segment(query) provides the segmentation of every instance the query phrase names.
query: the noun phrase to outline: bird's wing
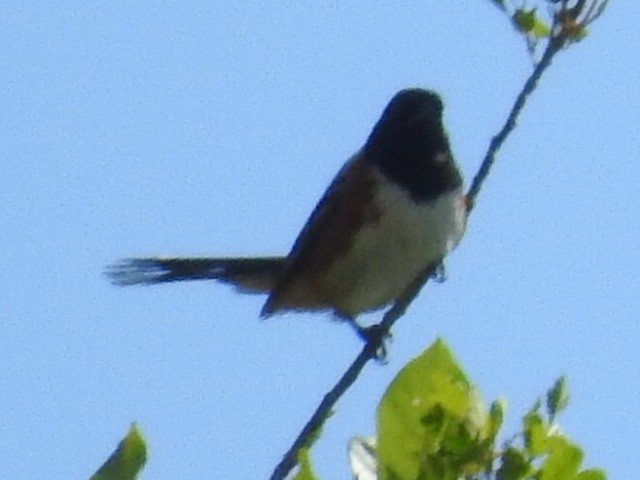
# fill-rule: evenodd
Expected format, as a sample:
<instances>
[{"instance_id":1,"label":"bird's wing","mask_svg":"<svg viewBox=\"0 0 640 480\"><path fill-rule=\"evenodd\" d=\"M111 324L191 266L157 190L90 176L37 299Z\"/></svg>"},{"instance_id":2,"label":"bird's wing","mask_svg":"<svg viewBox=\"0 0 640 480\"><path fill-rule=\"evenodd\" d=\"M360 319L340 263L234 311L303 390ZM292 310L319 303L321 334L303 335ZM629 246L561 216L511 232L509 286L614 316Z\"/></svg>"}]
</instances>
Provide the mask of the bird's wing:
<instances>
[{"instance_id":1,"label":"bird's wing","mask_svg":"<svg viewBox=\"0 0 640 480\"><path fill-rule=\"evenodd\" d=\"M284 269L262 310L261 315L266 317L280 310L293 309L323 309L332 307L320 279L337 257L348 252L351 246L354 235L366 224L376 222L380 215L374 204L375 184L374 167L365 160L360 152L347 162L337 175L315 208L296 240L287 259Z\"/></svg>"}]
</instances>

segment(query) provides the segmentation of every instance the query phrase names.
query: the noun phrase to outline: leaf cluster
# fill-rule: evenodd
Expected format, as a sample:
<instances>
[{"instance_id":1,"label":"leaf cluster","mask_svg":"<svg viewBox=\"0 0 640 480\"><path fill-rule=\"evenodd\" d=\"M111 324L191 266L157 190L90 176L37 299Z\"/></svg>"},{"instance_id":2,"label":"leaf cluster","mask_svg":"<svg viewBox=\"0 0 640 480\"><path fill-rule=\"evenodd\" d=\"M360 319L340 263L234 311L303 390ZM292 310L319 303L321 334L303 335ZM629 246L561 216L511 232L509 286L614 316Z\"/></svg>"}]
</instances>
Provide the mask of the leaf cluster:
<instances>
[{"instance_id":1,"label":"leaf cluster","mask_svg":"<svg viewBox=\"0 0 640 480\"><path fill-rule=\"evenodd\" d=\"M554 42L560 47L566 46L570 44L584 39L588 33L587 27L603 13L607 6L609 0L541 0L530 2L511 0L491 0L493 4L508 16L513 26L525 39L529 53L535 57L540 47L541 42Z\"/></svg>"},{"instance_id":2,"label":"leaf cluster","mask_svg":"<svg viewBox=\"0 0 640 480\"><path fill-rule=\"evenodd\" d=\"M581 470L584 452L561 431L555 421L557 415L567 407L568 393L565 378L560 378L546 394L545 402L539 401L522 417L520 429L510 439L498 444L504 416L505 404L499 400L486 407L478 391L471 383L443 341L438 340L422 354L403 368L388 388L378 408L378 440L359 438L352 440L350 447L351 468L357 480L480 480L485 479L508 480L605 480L604 471L593 469Z\"/></svg>"}]
</instances>

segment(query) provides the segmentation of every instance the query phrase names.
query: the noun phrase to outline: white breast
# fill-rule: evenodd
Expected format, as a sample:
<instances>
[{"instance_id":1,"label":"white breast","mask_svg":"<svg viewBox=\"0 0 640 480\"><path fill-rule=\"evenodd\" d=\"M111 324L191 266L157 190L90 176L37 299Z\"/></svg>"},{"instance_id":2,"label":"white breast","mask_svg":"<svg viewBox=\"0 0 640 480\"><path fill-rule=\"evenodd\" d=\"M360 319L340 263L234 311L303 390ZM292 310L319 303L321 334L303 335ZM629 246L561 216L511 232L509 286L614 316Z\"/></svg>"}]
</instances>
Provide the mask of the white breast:
<instances>
[{"instance_id":1,"label":"white breast","mask_svg":"<svg viewBox=\"0 0 640 480\"><path fill-rule=\"evenodd\" d=\"M344 289L339 310L344 314L354 316L363 311L382 307L398 297L425 267L440 261L457 245L464 231L466 210L460 189L443 195L436 200L417 203L401 188L376 171L380 183L375 199L381 215L379 221L363 229L356 237L353 246L342 261L335 264L327 274L338 281Z\"/></svg>"}]
</instances>

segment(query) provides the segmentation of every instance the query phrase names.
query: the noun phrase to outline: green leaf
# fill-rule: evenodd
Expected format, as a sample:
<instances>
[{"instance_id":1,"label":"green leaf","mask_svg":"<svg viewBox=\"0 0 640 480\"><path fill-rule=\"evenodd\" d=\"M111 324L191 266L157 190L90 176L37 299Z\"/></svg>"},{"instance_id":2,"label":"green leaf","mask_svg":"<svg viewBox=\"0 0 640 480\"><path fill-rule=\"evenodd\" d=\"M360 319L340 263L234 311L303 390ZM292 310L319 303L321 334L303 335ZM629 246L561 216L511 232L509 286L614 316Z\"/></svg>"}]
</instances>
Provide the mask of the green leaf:
<instances>
[{"instance_id":1,"label":"green leaf","mask_svg":"<svg viewBox=\"0 0 640 480\"><path fill-rule=\"evenodd\" d=\"M551 30L544 21L539 18L536 13L536 9L535 8L528 11L523 9L517 9L513 15L512 19L517 29L522 32L538 38L545 38L551 36Z\"/></svg>"},{"instance_id":2,"label":"green leaf","mask_svg":"<svg viewBox=\"0 0 640 480\"><path fill-rule=\"evenodd\" d=\"M569 400L569 392L566 377L562 376L557 379L552 388L547 392L546 403L547 412L551 418L553 418L567 407Z\"/></svg>"},{"instance_id":3,"label":"green leaf","mask_svg":"<svg viewBox=\"0 0 640 480\"><path fill-rule=\"evenodd\" d=\"M536 17L533 28L529 33L537 38L547 38L551 36L551 30L549 26L544 22Z\"/></svg>"},{"instance_id":4,"label":"green leaf","mask_svg":"<svg viewBox=\"0 0 640 480\"><path fill-rule=\"evenodd\" d=\"M430 348L403 368L388 388L378 408L378 476L379 480L394 479L435 478L450 479L483 468L492 446L486 441L490 432L490 425L486 408L442 340L437 340Z\"/></svg>"},{"instance_id":5,"label":"green leaf","mask_svg":"<svg viewBox=\"0 0 640 480\"><path fill-rule=\"evenodd\" d=\"M530 470L530 464L529 462L522 452L510 446L501 456L501 464L496 474L496 480L516 480L524 478Z\"/></svg>"},{"instance_id":6,"label":"green leaf","mask_svg":"<svg viewBox=\"0 0 640 480\"><path fill-rule=\"evenodd\" d=\"M499 432L499 431L502 426L504 418L504 413L506 409L506 400L500 399L493 402L490 407L489 417L490 427L490 435L495 438Z\"/></svg>"},{"instance_id":7,"label":"green leaf","mask_svg":"<svg viewBox=\"0 0 640 480\"><path fill-rule=\"evenodd\" d=\"M317 478L313 472L311 465L310 452L311 447L315 444L320 437L324 426L324 421L310 434L304 447L303 447L298 451L297 456L299 467L298 471L292 480L317 480ZM328 415L325 421L332 416L334 412L332 410Z\"/></svg>"},{"instance_id":8,"label":"green leaf","mask_svg":"<svg viewBox=\"0 0 640 480\"><path fill-rule=\"evenodd\" d=\"M581 449L572 443L565 437L561 435L548 436L549 453L540 470L539 480L573 480L579 469L583 458L583 453Z\"/></svg>"},{"instance_id":9,"label":"green leaf","mask_svg":"<svg viewBox=\"0 0 640 480\"><path fill-rule=\"evenodd\" d=\"M135 480L142 469L147 459L147 452L146 445L141 433L135 424L133 424L126 436L119 444L117 448L107 460L91 478L90 480Z\"/></svg>"},{"instance_id":10,"label":"green leaf","mask_svg":"<svg viewBox=\"0 0 640 480\"><path fill-rule=\"evenodd\" d=\"M534 9L527 11L523 9L517 9L512 17L515 24L520 31L527 33L531 31L534 28L536 15L536 10Z\"/></svg>"},{"instance_id":11,"label":"green leaf","mask_svg":"<svg viewBox=\"0 0 640 480\"><path fill-rule=\"evenodd\" d=\"M318 480L314 473L312 469L308 447L304 447L298 451L298 456L299 467L298 471L295 475L292 480Z\"/></svg>"},{"instance_id":12,"label":"green leaf","mask_svg":"<svg viewBox=\"0 0 640 480\"><path fill-rule=\"evenodd\" d=\"M605 471L598 469L589 469L581 472L576 476L574 480L606 480L607 477Z\"/></svg>"},{"instance_id":13,"label":"green leaf","mask_svg":"<svg viewBox=\"0 0 640 480\"><path fill-rule=\"evenodd\" d=\"M547 451L547 446L548 426L541 416L537 411L531 411L525 415L523 428L525 447L532 456L537 456L541 455Z\"/></svg>"},{"instance_id":14,"label":"green leaf","mask_svg":"<svg viewBox=\"0 0 640 480\"><path fill-rule=\"evenodd\" d=\"M581 40L588 36L589 33L587 28L585 27L582 28L581 27L573 37L574 41L576 41L576 42Z\"/></svg>"}]
</instances>

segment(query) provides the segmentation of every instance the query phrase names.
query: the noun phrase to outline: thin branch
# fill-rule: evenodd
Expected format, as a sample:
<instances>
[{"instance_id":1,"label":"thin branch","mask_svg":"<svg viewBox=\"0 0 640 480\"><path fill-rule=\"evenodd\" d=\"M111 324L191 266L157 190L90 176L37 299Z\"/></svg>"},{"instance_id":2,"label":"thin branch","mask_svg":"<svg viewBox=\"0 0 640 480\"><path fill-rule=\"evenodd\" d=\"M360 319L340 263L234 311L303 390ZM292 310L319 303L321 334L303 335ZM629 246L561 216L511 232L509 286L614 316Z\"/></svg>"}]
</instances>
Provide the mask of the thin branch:
<instances>
[{"instance_id":1,"label":"thin branch","mask_svg":"<svg viewBox=\"0 0 640 480\"><path fill-rule=\"evenodd\" d=\"M392 326L405 312L407 308L415 298L431 276L435 273L436 268L430 267L418 277L384 315L382 321L375 327L375 334L371 335L361 351L353 362L330 391L324 397L289 449L271 475L270 480L283 480L298 462L297 455L300 449L306 445L311 437L328 417L336 403L355 381L369 360L378 359L378 352L384 351L384 343Z\"/></svg>"},{"instance_id":2,"label":"thin branch","mask_svg":"<svg viewBox=\"0 0 640 480\"><path fill-rule=\"evenodd\" d=\"M271 475L270 480L280 480L285 478L298 462L297 455L300 449L307 444L309 439L314 433L324 422L339 399L355 381L366 364L375 354L374 345L370 342L368 342L351 365L345 372L332 389L326 394L309 420L305 425L293 443Z\"/></svg>"},{"instance_id":3,"label":"thin branch","mask_svg":"<svg viewBox=\"0 0 640 480\"><path fill-rule=\"evenodd\" d=\"M493 137L490 143L486 154L477 173L473 179L467 194L467 205L469 214L474 207L478 195L495 162L496 156L502 146L515 127L519 116L530 95L536 88L539 80L544 72L551 64L554 57L562 48L564 44L564 40L552 38L549 42L540 61L526 81L522 89L518 95L506 120L503 126L496 136Z\"/></svg>"},{"instance_id":4,"label":"thin branch","mask_svg":"<svg viewBox=\"0 0 640 480\"><path fill-rule=\"evenodd\" d=\"M609 0L594 0L590 3L586 13L580 22L578 19L583 13L586 6L586 0L578 0L573 7L569 7L569 0L562 0L561 8L554 16L554 24L552 30L552 35L549 39L542 58L526 81L522 89L518 95L510 112L502 128L497 135L492 138L488 150L474 179L467 194L467 206L469 214L474 207L477 196L493 165L498 152L516 125L517 120L530 95L536 89L538 81L546 70L550 66L555 55L567 45L577 40L576 34L596 19L604 12Z\"/></svg>"}]
</instances>

